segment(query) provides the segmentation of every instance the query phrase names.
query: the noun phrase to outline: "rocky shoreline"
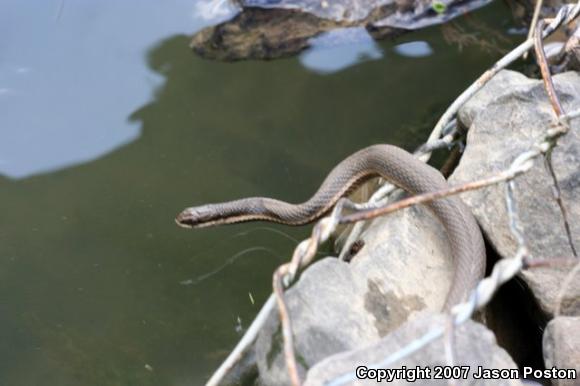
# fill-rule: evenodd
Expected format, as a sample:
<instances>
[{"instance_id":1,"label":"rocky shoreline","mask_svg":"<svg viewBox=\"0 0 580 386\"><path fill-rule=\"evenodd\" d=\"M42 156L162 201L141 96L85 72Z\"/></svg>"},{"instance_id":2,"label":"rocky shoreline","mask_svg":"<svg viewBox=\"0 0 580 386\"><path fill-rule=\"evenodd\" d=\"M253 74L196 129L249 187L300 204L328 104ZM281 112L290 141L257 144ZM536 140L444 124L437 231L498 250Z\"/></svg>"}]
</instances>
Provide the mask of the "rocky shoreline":
<instances>
[{"instance_id":1,"label":"rocky shoreline","mask_svg":"<svg viewBox=\"0 0 580 386\"><path fill-rule=\"evenodd\" d=\"M307 385L364 384L377 381L357 377L355 369L362 365L375 364L436 327L445 327L450 319L439 312L454 272L444 230L427 208L419 205L373 220L361 236L364 245L349 263L331 257L320 260L306 270L295 285L286 291L285 298L292 322L295 349L300 375ZM388 364L385 368L395 369L425 367L431 370L453 364L447 371L458 371L457 384L487 384L494 378L494 384L511 385L523 384L521 379L494 373L493 369L534 377L560 385L578 384L579 379L569 379L571 373L580 374L580 280L571 276L572 264L547 264L527 268L497 295L493 302L474 319L455 328L452 354L442 338L418 351ZM553 112L541 80L530 79L515 71L502 71L461 108L458 115L459 125L467 131L466 146L459 164L449 179L451 186L473 181L505 169L518 154L532 146L554 124ZM572 120L568 133L559 140L551 155L551 161L560 192L561 207L553 197L554 180L542 160L538 159L532 169L515 180L515 200L526 243L532 258L545 261L574 258L575 246L580 245L580 120ZM505 199L505 185L499 184L459 195L476 216L486 238L489 267L516 254L517 244L511 233ZM244 365L231 372L229 382L235 384L248 375L262 385L290 384L284 356L280 321L275 310L269 317ZM567 72L552 77L565 111L580 110L580 73ZM447 384L448 380L444 377L425 379L422 383ZM407 383L406 379L397 378L392 383ZM468 368L462 379L461 366ZM565 207L566 222L560 208Z\"/></svg>"}]
</instances>

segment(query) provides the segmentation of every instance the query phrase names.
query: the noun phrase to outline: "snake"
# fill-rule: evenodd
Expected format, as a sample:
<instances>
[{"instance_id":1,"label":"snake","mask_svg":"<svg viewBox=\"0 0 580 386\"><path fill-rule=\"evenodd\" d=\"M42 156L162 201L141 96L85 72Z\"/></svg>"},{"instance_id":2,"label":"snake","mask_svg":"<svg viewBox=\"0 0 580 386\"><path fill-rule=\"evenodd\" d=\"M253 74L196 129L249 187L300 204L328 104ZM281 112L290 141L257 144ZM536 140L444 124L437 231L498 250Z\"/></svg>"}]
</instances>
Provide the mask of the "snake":
<instances>
[{"instance_id":1,"label":"snake","mask_svg":"<svg viewBox=\"0 0 580 386\"><path fill-rule=\"evenodd\" d=\"M266 221L290 225L302 225L310 223L330 212L339 199L351 193L364 182L375 177L380 177L411 194L416 195L448 189L449 185L441 173L401 148L386 144L376 144L360 150L346 158L334 167L311 198L301 204L294 204L266 197L253 197L186 208L174 219L178 225L187 228L198 228L251 221ZM453 305L464 301L484 275L486 260L485 247L481 231L474 216L468 206L458 196L448 196L425 204L445 228L455 269L450 287L443 308L447 312Z\"/></svg>"}]
</instances>

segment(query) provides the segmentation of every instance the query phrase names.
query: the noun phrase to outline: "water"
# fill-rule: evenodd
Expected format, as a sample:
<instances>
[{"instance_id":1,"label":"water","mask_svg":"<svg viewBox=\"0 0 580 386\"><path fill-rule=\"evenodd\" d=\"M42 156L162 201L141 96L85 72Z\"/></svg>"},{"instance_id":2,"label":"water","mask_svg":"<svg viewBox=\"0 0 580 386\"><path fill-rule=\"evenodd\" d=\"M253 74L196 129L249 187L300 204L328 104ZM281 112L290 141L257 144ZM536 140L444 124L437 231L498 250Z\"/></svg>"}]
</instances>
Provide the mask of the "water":
<instances>
[{"instance_id":1,"label":"water","mask_svg":"<svg viewBox=\"0 0 580 386\"><path fill-rule=\"evenodd\" d=\"M308 197L331 167L351 152L374 143L389 142L411 149L422 141L449 102L499 56L472 45L461 50L444 42L439 26L407 35L395 41L351 43L338 47L323 45L294 58L270 62L217 63L201 60L187 49L189 34L214 21L200 18L196 1L173 0L164 2L112 1L5 1L0 1L0 203L0 385L200 385L231 349L269 294L273 268L289 257L297 241L307 236L310 228L294 228L265 224L247 224L195 231L180 230L172 220L185 206L252 195L266 195L297 202ZM480 31L469 19L502 32L512 27L508 10L498 3L479 11L465 22L468 31Z\"/></svg>"}]
</instances>

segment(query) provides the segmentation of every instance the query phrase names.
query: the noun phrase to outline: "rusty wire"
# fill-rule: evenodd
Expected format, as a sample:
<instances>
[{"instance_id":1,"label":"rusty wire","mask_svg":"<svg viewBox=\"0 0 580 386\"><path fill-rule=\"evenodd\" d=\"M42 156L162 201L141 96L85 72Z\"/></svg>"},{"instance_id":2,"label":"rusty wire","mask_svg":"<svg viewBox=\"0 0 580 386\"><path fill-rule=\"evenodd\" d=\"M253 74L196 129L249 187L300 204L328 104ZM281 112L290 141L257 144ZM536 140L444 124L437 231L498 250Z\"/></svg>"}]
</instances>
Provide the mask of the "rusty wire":
<instances>
[{"instance_id":1,"label":"rusty wire","mask_svg":"<svg viewBox=\"0 0 580 386\"><path fill-rule=\"evenodd\" d=\"M539 20L535 29L534 44L536 59L540 68L542 79L556 118L556 125L567 127L567 123L562 121L561 118L565 113L555 89L543 46L543 40L541 36L545 24L543 20ZM553 167L552 160L552 152L550 151L545 154L545 161L546 167L553 181L554 187L554 198L558 205L563 219L565 231L567 236L568 242L574 256L578 256L576 250L572 236L570 224L568 220L567 211L562 200L560 185Z\"/></svg>"},{"instance_id":2,"label":"rusty wire","mask_svg":"<svg viewBox=\"0 0 580 386\"><path fill-rule=\"evenodd\" d=\"M571 120L580 116L580 110L567 115L562 112L557 117L557 125L547 131L546 136L529 150L517 156L507 170L477 181L471 182L444 190L412 197L387 206L379 207L374 202L367 206L356 205L345 199L340 200L330 216L323 218L314 226L311 237L301 242L294 251L291 261L281 266L275 271L273 279L274 292L265 304L244 336L226 360L208 381L207 386L218 385L232 367L239 361L255 340L268 315L277 304L283 333L285 359L293 385L300 385L300 381L294 351L291 321L283 293L284 289L291 285L298 272L312 261L320 244L326 241L339 224L373 218L403 207L506 181L506 201L510 230L519 245L513 258L503 259L496 263L490 276L480 281L467 301L452 307L453 326L457 326L469 319L477 309L487 304L500 286L520 272L523 268L534 266L518 222L516 204L513 195L515 177L527 171L533 166L535 158L548 152L555 146L558 138L565 133ZM525 41L501 59L481 76L454 101L440 119L429 137L425 146L426 151L418 157L424 161L429 159L433 144L441 145L442 133L452 120L460 107L502 69L506 67L534 46L534 38ZM413 353L443 335L445 328L435 328L378 363L367 367L383 368ZM563 23L569 23L580 14L580 2L564 5L539 36L544 39ZM355 379L354 373L347 373L328 383L333 386L340 385ZM345 216L340 215L344 206L357 211L353 214ZM453 137L445 136L443 142L452 141ZM580 270L580 263L576 268Z\"/></svg>"},{"instance_id":3,"label":"rusty wire","mask_svg":"<svg viewBox=\"0 0 580 386\"><path fill-rule=\"evenodd\" d=\"M507 170L482 179L451 187L443 190L435 191L413 196L407 198L393 203L389 205L370 209L361 210L349 215L344 216L339 219L339 223L343 224L367 220L391 213L411 206L428 202L472 190L478 189L512 179L518 175L525 172L530 169L528 164L521 164L519 167Z\"/></svg>"},{"instance_id":4,"label":"rusty wire","mask_svg":"<svg viewBox=\"0 0 580 386\"><path fill-rule=\"evenodd\" d=\"M534 48L536 55L536 60L540 68L544 85L554 112L558 120L564 113L561 103L557 95L553 82L546 57L543 45L542 32L544 29L545 22L543 20L539 20L535 29L534 42Z\"/></svg>"},{"instance_id":5,"label":"rusty wire","mask_svg":"<svg viewBox=\"0 0 580 386\"><path fill-rule=\"evenodd\" d=\"M283 326L291 326L289 313L286 305L283 299L284 283L283 285L284 278L288 273L288 265L283 265L277 269L273 277L273 289L276 299L280 318ZM298 373L298 368L296 363L296 359L294 351L293 334L291 328L283 328L282 332L284 341L284 355L292 385L300 385L300 377Z\"/></svg>"},{"instance_id":6,"label":"rusty wire","mask_svg":"<svg viewBox=\"0 0 580 386\"><path fill-rule=\"evenodd\" d=\"M562 257L554 256L556 257L544 258L528 258L524 259L524 264L523 269L527 269L541 267L545 267L558 266L558 267L566 265L576 265L579 261L577 257Z\"/></svg>"}]
</instances>

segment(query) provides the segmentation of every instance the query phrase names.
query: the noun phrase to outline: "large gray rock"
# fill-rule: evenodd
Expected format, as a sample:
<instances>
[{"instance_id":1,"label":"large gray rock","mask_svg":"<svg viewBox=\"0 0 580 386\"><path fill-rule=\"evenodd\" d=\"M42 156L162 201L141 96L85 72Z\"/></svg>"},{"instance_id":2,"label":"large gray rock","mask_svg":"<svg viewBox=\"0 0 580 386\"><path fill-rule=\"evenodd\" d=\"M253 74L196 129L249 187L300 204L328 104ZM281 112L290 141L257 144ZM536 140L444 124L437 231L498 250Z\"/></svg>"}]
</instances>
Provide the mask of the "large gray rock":
<instances>
[{"instance_id":1,"label":"large gray rock","mask_svg":"<svg viewBox=\"0 0 580 386\"><path fill-rule=\"evenodd\" d=\"M441 310L452 276L452 271L449 248L444 229L436 218L423 206L401 211L382 219L376 220L364 235L365 245L350 264L331 258L323 259L309 268L301 277L297 284L287 291L286 298L292 323L297 357L303 376L306 370L325 358L336 353L363 347L378 340L423 310ZM262 384L269 385L289 384L282 348L281 331L277 313L271 315L256 344L256 356Z\"/></svg>"},{"instance_id":2,"label":"large gray rock","mask_svg":"<svg viewBox=\"0 0 580 386\"><path fill-rule=\"evenodd\" d=\"M553 367L560 369L572 369L576 370L577 379L560 379L553 381L553 385L578 385L580 381L580 317L567 317L561 316L554 319L548 324L544 332L543 343L544 358L546 369L550 369Z\"/></svg>"},{"instance_id":3,"label":"large gray rock","mask_svg":"<svg viewBox=\"0 0 580 386\"><path fill-rule=\"evenodd\" d=\"M342 376L353 372L359 366L370 366L379 363L385 358L404 347L437 326L445 326L447 319L441 315L431 315L407 322L403 326L374 344L365 348L335 355L326 359L309 370L304 386L319 386L326 385ZM485 385L493 383L495 385L522 385L518 379L495 380L473 379L479 366L485 369L517 370L517 366L505 351L497 345L493 333L481 324L470 320L456 329L455 334L454 351L456 359L455 365L462 366L469 366L466 379L458 379L456 385ZM411 355L389 365L389 369L400 369L404 366L410 369L430 367L433 372L436 366L447 366L444 339L438 339ZM435 373L431 372L432 376L425 379L417 379L416 384L433 384L448 385L448 379L433 379ZM347 381L348 375L340 385L357 385L378 384L373 380L362 380L354 379ZM396 379L389 384L409 384L405 380Z\"/></svg>"},{"instance_id":4,"label":"large gray rock","mask_svg":"<svg viewBox=\"0 0 580 386\"><path fill-rule=\"evenodd\" d=\"M469 128L465 153L450 180L454 184L476 180L507 168L517 155L528 149L546 133L554 119L554 114L541 81L529 79L519 73L503 70L459 110L460 123ZM526 241L533 256L538 258L573 257L571 246L566 234L562 213L553 195L553 181L542 159L538 159L530 171L517 178L515 196L519 216ZM552 161L562 192L562 200L568 215L573 242L578 250L580 243L580 121L576 119L572 123L570 132L558 141L558 145L553 152ZM517 244L509 229L505 198L505 185L497 185L462 194L461 198L470 206L490 242L503 258L512 257L517 249ZM570 270L569 266L545 268L526 269L521 275L530 288L541 309L548 315L553 313L561 285ZM555 87L565 110L570 111L580 109L580 73L569 72L554 76ZM580 314L580 281L577 277L562 298L563 314Z\"/></svg>"}]
</instances>

